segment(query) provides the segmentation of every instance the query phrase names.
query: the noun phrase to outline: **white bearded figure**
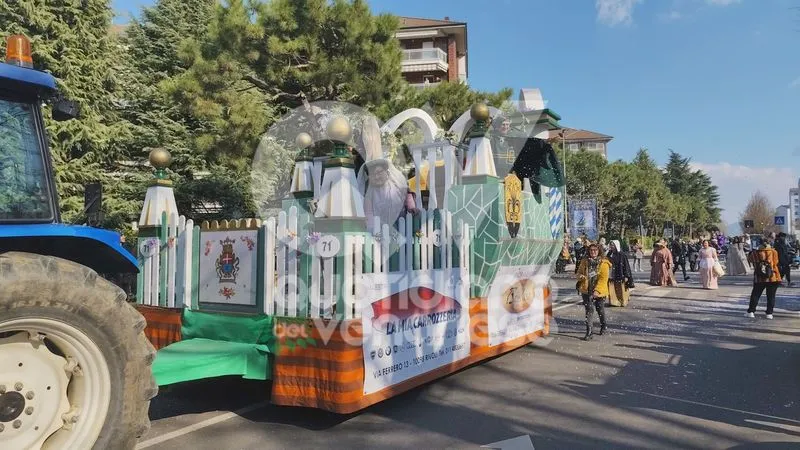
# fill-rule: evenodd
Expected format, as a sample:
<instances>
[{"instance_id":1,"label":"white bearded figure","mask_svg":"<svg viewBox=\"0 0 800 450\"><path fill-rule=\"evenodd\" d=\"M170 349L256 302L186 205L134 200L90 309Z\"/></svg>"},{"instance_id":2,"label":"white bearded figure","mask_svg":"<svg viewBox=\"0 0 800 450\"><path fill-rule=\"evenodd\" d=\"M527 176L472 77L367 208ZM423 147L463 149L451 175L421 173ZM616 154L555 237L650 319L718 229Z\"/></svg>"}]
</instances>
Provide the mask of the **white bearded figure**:
<instances>
[{"instance_id":1,"label":"white bearded figure","mask_svg":"<svg viewBox=\"0 0 800 450\"><path fill-rule=\"evenodd\" d=\"M408 211L415 212L413 198L409 199L410 194L406 177L387 159L383 155L380 138L380 132L377 122L373 117L365 120L362 137L365 153L365 162L359 171L358 178L359 189L364 195L364 209L370 229L374 226L372 217L379 217L381 225L386 224L392 227L399 217ZM372 229L373 234L381 231Z\"/></svg>"}]
</instances>

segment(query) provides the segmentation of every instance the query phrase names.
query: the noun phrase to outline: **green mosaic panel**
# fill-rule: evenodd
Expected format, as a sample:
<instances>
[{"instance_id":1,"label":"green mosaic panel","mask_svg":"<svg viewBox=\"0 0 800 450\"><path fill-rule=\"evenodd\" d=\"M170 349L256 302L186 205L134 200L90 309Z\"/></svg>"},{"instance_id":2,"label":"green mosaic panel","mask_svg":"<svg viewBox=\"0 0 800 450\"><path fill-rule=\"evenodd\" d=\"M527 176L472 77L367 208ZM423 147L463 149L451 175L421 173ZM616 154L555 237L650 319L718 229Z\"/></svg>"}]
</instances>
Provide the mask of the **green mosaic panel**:
<instances>
[{"instance_id":1,"label":"green mosaic panel","mask_svg":"<svg viewBox=\"0 0 800 450\"><path fill-rule=\"evenodd\" d=\"M504 184L478 184L453 186L448 193L448 206L453 215L453 224L457 225L461 219L473 229L471 279L473 296L486 296L499 267L511 265L552 265L560 250L560 241L551 239L549 223L549 205L546 196L523 193L524 210L523 223L516 238L511 238L505 223L504 196Z\"/></svg>"}]
</instances>

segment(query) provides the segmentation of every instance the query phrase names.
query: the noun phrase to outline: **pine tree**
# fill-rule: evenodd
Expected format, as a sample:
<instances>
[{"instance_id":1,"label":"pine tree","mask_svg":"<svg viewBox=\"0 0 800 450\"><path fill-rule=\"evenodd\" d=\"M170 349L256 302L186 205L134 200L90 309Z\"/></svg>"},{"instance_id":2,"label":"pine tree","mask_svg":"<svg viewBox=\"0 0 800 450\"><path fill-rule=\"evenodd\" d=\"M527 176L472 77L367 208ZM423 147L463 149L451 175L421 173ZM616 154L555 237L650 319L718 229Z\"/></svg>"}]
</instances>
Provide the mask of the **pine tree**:
<instances>
[{"instance_id":1,"label":"pine tree","mask_svg":"<svg viewBox=\"0 0 800 450\"><path fill-rule=\"evenodd\" d=\"M128 220L133 211L126 203L118 201L116 187L107 174L113 171L113 163L118 157L115 141L130 134L127 125L118 118L113 105L118 87L114 66L120 50L108 32L112 14L108 0L85 0L78 2L44 2L32 0L0 0L0 35L5 36L17 33L27 36L32 42L35 69L49 72L56 78L58 87L65 97L78 103L81 114L80 119L63 122L52 121L49 112L45 112L46 127L49 135L63 217L65 221L83 221L83 192L85 183L103 181L107 224L119 224Z\"/></svg>"},{"instance_id":2,"label":"pine tree","mask_svg":"<svg viewBox=\"0 0 800 450\"><path fill-rule=\"evenodd\" d=\"M185 40L203 38L216 0L159 0L153 6L142 8L140 18L134 20L125 28L122 40L125 49L122 64L125 76L121 77L127 95L119 106L122 116L131 123L135 130L130 141L124 144L127 153L131 158L142 161L151 147L164 147L172 153L173 159L171 170L184 177L192 178L192 173L208 169L205 158L194 149L192 138L203 125L193 117L182 112L169 98L167 88L174 78L185 72L187 65L180 57L180 47Z\"/></svg>"}]
</instances>

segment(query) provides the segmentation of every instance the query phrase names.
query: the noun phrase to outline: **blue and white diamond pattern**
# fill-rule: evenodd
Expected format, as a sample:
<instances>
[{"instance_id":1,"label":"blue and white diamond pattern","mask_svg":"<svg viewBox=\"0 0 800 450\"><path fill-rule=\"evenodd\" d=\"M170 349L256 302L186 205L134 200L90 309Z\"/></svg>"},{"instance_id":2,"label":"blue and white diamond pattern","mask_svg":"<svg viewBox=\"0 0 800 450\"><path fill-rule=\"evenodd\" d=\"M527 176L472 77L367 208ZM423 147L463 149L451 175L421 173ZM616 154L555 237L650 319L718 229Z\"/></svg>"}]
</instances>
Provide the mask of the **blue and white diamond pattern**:
<instances>
[{"instance_id":1,"label":"blue and white diamond pattern","mask_svg":"<svg viewBox=\"0 0 800 450\"><path fill-rule=\"evenodd\" d=\"M562 190L557 187L550 187L548 192L549 202L549 219L551 234L553 239L557 239L561 232L563 216Z\"/></svg>"}]
</instances>

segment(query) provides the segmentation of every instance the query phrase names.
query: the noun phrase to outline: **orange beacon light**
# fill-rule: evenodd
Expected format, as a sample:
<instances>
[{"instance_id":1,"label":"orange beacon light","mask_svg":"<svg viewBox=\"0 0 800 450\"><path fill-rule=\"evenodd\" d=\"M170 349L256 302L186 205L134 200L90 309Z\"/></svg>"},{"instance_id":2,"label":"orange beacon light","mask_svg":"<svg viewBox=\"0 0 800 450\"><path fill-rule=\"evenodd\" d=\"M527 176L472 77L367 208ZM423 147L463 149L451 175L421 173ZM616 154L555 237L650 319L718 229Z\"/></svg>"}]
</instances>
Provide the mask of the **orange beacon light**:
<instances>
[{"instance_id":1,"label":"orange beacon light","mask_svg":"<svg viewBox=\"0 0 800 450\"><path fill-rule=\"evenodd\" d=\"M29 40L23 35L12 35L7 38L6 63L28 68L33 68L33 63L31 53L31 45Z\"/></svg>"}]
</instances>

